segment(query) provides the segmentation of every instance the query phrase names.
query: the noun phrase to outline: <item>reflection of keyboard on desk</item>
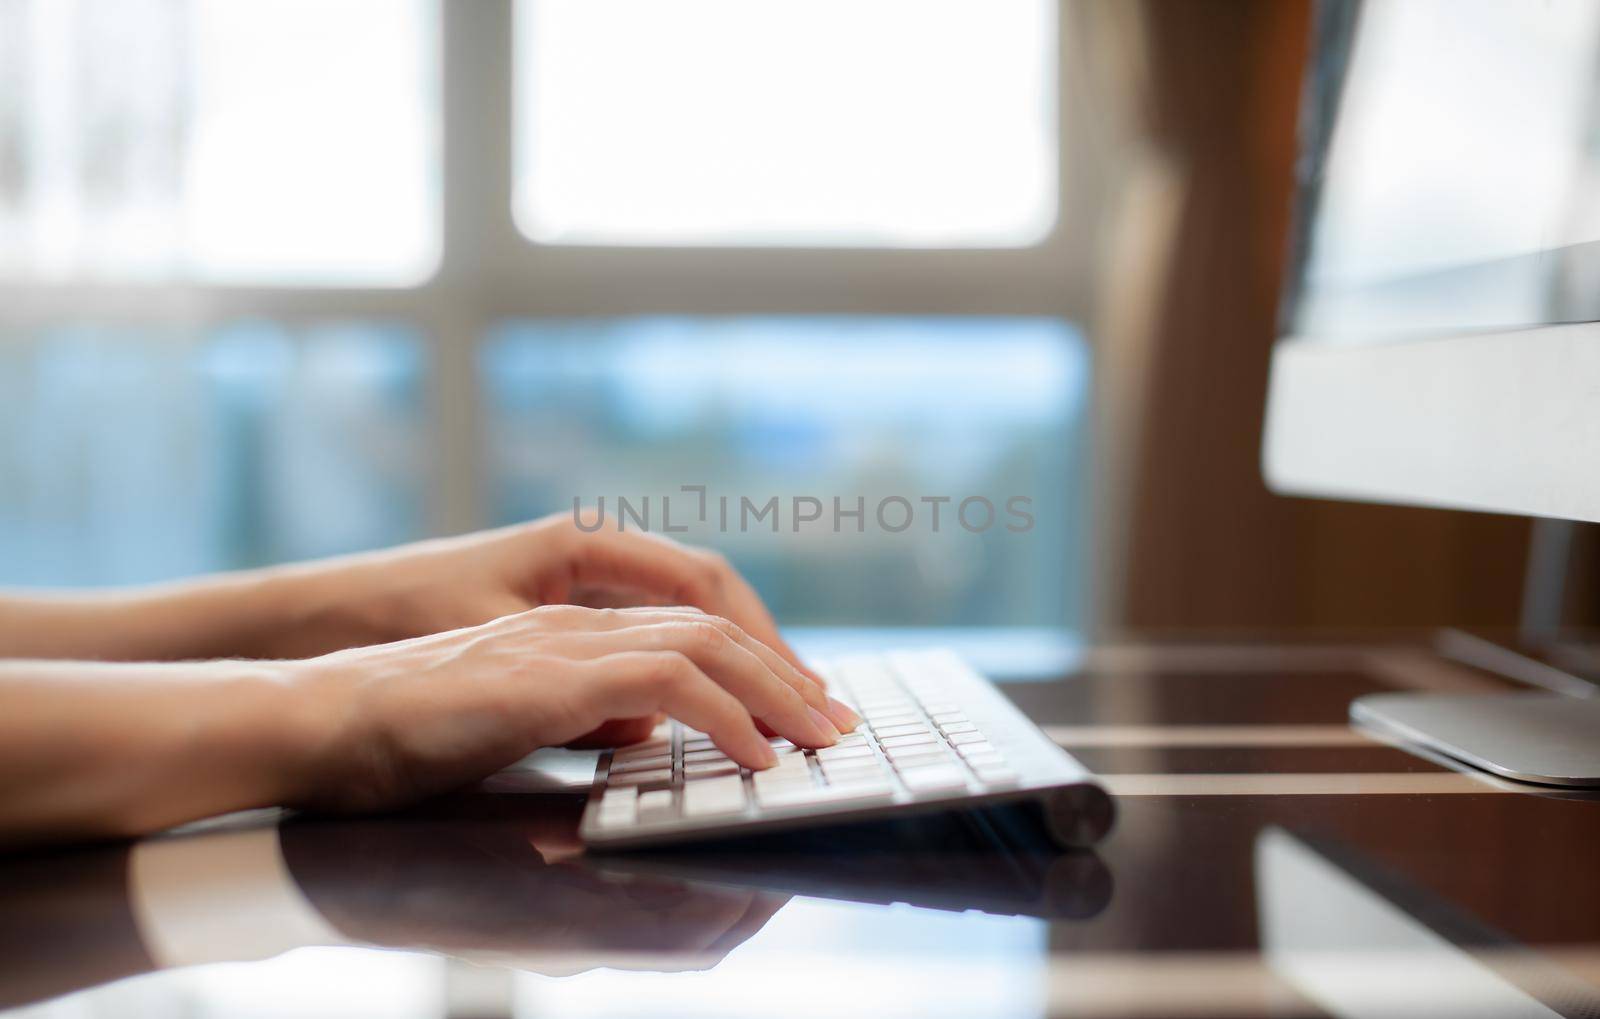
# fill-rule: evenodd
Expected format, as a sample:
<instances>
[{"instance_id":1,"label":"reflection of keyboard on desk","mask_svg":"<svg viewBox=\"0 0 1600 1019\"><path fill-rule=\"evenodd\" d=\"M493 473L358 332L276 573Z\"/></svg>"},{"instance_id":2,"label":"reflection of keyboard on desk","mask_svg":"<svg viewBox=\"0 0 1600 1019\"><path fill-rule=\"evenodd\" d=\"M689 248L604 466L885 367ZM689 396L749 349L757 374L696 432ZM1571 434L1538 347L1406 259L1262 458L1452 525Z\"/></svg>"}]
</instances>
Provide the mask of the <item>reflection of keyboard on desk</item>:
<instances>
[{"instance_id":1,"label":"reflection of keyboard on desk","mask_svg":"<svg viewBox=\"0 0 1600 1019\"><path fill-rule=\"evenodd\" d=\"M580 830L585 841L595 847L637 846L805 825L817 825L1026 799L1044 802L1053 833L1063 842L1087 845L1110 828L1111 802L1097 781L1049 739L989 683L949 651L931 651L848 657L817 664L836 696L856 707L865 723L831 747L811 752L778 738L779 765L754 774L731 761L702 734L671 721L658 728L647 741L615 751L602 760Z\"/></svg>"},{"instance_id":2,"label":"reflection of keyboard on desk","mask_svg":"<svg viewBox=\"0 0 1600 1019\"><path fill-rule=\"evenodd\" d=\"M903 902L918 908L1032 916L1057 921L1089 919L1099 914L1112 898L1114 881L1110 870L1092 849L1065 849L1055 846L1029 815L1024 802L990 807L921 813L844 826L794 829L715 842L589 855L587 864L604 874L674 880L714 889L743 889L866 903Z\"/></svg>"}]
</instances>

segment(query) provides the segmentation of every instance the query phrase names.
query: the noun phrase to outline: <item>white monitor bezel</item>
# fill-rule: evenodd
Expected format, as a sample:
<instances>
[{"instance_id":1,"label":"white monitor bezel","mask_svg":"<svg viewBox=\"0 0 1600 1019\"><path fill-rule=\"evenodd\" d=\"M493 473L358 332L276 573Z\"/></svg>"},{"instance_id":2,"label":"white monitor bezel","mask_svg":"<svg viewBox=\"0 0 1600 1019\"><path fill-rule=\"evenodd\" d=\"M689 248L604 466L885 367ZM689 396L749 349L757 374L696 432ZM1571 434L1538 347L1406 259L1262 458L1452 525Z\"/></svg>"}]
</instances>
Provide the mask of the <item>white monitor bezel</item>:
<instances>
[{"instance_id":1,"label":"white monitor bezel","mask_svg":"<svg viewBox=\"0 0 1600 1019\"><path fill-rule=\"evenodd\" d=\"M1588 322L1439 336L1416 340L1356 343L1288 336L1273 347L1261 467L1268 487L1276 493L1506 513L1600 522L1600 323Z\"/></svg>"}]
</instances>

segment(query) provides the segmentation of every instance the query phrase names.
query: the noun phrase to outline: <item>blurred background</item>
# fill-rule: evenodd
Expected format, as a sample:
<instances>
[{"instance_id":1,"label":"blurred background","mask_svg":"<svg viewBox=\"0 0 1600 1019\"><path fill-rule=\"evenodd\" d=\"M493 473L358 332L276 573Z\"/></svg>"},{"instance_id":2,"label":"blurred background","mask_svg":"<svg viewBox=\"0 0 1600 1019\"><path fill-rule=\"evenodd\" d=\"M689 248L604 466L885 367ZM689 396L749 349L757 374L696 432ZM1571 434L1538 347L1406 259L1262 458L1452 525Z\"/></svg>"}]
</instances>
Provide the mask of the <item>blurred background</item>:
<instances>
[{"instance_id":1,"label":"blurred background","mask_svg":"<svg viewBox=\"0 0 1600 1019\"><path fill-rule=\"evenodd\" d=\"M1297 107L1313 9L1299 0L1191 4L1167 0L809 0L805 4L738 0L0 0L0 585L118 585L355 550L570 511L573 499L662 496L691 483L734 496L1031 498L1034 530L689 533L728 552L790 625L960 627L1001 635L1508 624L1517 618L1529 524L1512 518L1274 498L1259 480L1261 406L1289 234Z\"/></svg>"}]
</instances>

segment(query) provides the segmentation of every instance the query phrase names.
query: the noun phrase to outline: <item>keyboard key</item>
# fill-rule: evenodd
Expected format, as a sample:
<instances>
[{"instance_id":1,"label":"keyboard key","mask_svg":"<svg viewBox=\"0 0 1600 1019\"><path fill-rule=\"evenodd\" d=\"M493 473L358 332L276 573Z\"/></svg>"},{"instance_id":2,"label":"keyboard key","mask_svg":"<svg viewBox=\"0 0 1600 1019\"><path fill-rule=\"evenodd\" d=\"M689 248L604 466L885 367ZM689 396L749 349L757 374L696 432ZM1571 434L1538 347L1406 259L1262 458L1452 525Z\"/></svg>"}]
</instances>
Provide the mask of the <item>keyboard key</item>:
<instances>
[{"instance_id":1,"label":"keyboard key","mask_svg":"<svg viewBox=\"0 0 1600 1019\"><path fill-rule=\"evenodd\" d=\"M684 764L684 775L686 780L719 776L739 773L740 767L737 763L730 760L723 761L703 761Z\"/></svg>"},{"instance_id":2,"label":"keyboard key","mask_svg":"<svg viewBox=\"0 0 1600 1019\"><path fill-rule=\"evenodd\" d=\"M894 787L886 775L857 774L844 777L841 781L829 783L823 787L826 796L831 799L893 797Z\"/></svg>"},{"instance_id":3,"label":"keyboard key","mask_svg":"<svg viewBox=\"0 0 1600 1019\"><path fill-rule=\"evenodd\" d=\"M820 761L860 758L872 759L876 756L870 745L862 744L837 745L816 751L815 756Z\"/></svg>"},{"instance_id":4,"label":"keyboard key","mask_svg":"<svg viewBox=\"0 0 1600 1019\"><path fill-rule=\"evenodd\" d=\"M629 772L622 774L611 774L606 781L607 787L612 789L669 785L672 779L672 770L667 767L647 770Z\"/></svg>"},{"instance_id":5,"label":"keyboard key","mask_svg":"<svg viewBox=\"0 0 1600 1019\"><path fill-rule=\"evenodd\" d=\"M671 755L659 755L650 757L639 757L618 761L614 759L609 770L609 774L619 774L631 772L671 767Z\"/></svg>"},{"instance_id":6,"label":"keyboard key","mask_svg":"<svg viewBox=\"0 0 1600 1019\"><path fill-rule=\"evenodd\" d=\"M880 744L887 749L922 745L939 744L938 738L931 733L924 732L920 733L899 735L884 738L880 740Z\"/></svg>"},{"instance_id":7,"label":"keyboard key","mask_svg":"<svg viewBox=\"0 0 1600 1019\"><path fill-rule=\"evenodd\" d=\"M764 772L753 772L751 776L753 784L757 789L782 786L805 785L811 784L812 778L810 771L772 769Z\"/></svg>"},{"instance_id":8,"label":"keyboard key","mask_svg":"<svg viewBox=\"0 0 1600 1019\"><path fill-rule=\"evenodd\" d=\"M1003 766L988 765L975 768L979 778L987 785L994 786L1008 786L1017 784L1019 780L1018 774L1014 770Z\"/></svg>"},{"instance_id":9,"label":"keyboard key","mask_svg":"<svg viewBox=\"0 0 1600 1019\"><path fill-rule=\"evenodd\" d=\"M887 748L885 752L894 766L898 769L913 766L931 761L944 762L950 760L950 755L941 744L925 744L915 746Z\"/></svg>"},{"instance_id":10,"label":"keyboard key","mask_svg":"<svg viewBox=\"0 0 1600 1019\"><path fill-rule=\"evenodd\" d=\"M969 721L939 723L940 731L947 735L952 735L962 733L976 732L978 727Z\"/></svg>"},{"instance_id":11,"label":"keyboard key","mask_svg":"<svg viewBox=\"0 0 1600 1019\"><path fill-rule=\"evenodd\" d=\"M689 816L702 816L735 813L743 811L746 802L742 778L735 774L720 777L702 778L687 782L684 786L684 815Z\"/></svg>"},{"instance_id":12,"label":"keyboard key","mask_svg":"<svg viewBox=\"0 0 1600 1019\"><path fill-rule=\"evenodd\" d=\"M626 803L619 803L608 809L600 809L595 812L594 817L595 822L607 826L618 824L633 824L636 820L636 814L635 803L631 801Z\"/></svg>"},{"instance_id":13,"label":"keyboard key","mask_svg":"<svg viewBox=\"0 0 1600 1019\"><path fill-rule=\"evenodd\" d=\"M959 766L957 762L947 756L926 756L912 759L892 762L893 769L896 774L902 776L913 770Z\"/></svg>"},{"instance_id":14,"label":"keyboard key","mask_svg":"<svg viewBox=\"0 0 1600 1019\"><path fill-rule=\"evenodd\" d=\"M896 737L883 742L884 753L892 759L899 755L914 755L918 753L937 752L945 752L948 746L933 735L925 737Z\"/></svg>"},{"instance_id":15,"label":"keyboard key","mask_svg":"<svg viewBox=\"0 0 1600 1019\"><path fill-rule=\"evenodd\" d=\"M686 753L697 750L714 749L715 745L711 739L706 737L684 740L683 749Z\"/></svg>"},{"instance_id":16,"label":"keyboard key","mask_svg":"<svg viewBox=\"0 0 1600 1019\"><path fill-rule=\"evenodd\" d=\"M647 791L639 795L637 801L638 816L642 820L650 820L672 816L673 794L670 789Z\"/></svg>"},{"instance_id":17,"label":"keyboard key","mask_svg":"<svg viewBox=\"0 0 1600 1019\"><path fill-rule=\"evenodd\" d=\"M753 773L753 779L758 789L762 787L785 784L805 784L811 781L809 765L805 758L799 754L781 758L777 767Z\"/></svg>"},{"instance_id":18,"label":"keyboard key","mask_svg":"<svg viewBox=\"0 0 1600 1019\"><path fill-rule=\"evenodd\" d=\"M876 700L895 699L905 699L905 693L898 683L885 677L881 680L869 682L858 680L849 685L865 704Z\"/></svg>"},{"instance_id":19,"label":"keyboard key","mask_svg":"<svg viewBox=\"0 0 1600 1019\"><path fill-rule=\"evenodd\" d=\"M900 778L911 791L918 792L963 788L967 785L965 770L955 765L901 770Z\"/></svg>"},{"instance_id":20,"label":"keyboard key","mask_svg":"<svg viewBox=\"0 0 1600 1019\"><path fill-rule=\"evenodd\" d=\"M949 742L953 745L958 746L988 741L982 733L974 732L965 732L949 736Z\"/></svg>"},{"instance_id":21,"label":"keyboard key","mask_svg":"<svg viewBox=\"0 0 1600 1019\"><path fill-rule=\"evenodd\" d=\"M962 711L956 710L950 711L930 711L930 717L937 723L957 723L967 721L965 714Z\"/></svg>"},{"instance_id":22,"label":"keyboard key","mask_svg":"<svg viewBox=\"0 0 1600 1019\"><path fill-rule=\"evenodd\" d=\"M913 734L925 734L930 732L929 726L922 723L904 723L892 725L874 725L873 730L880 740L889 737Z\"/></svg>"},{"instance_id":23,"label":"keyboard key","mask_svg":"<svg viewBox=\"0 0 1600 1019\"><path fill-rule=\"evenodd\" d=\"M870 720L886 720L901 716L905 716L913 719L921 717L915 705L911 701L898 700L891 702L881 702L873 704L863 705L862 714Z\"/></svg>"},{"instance_id":24,"label":"keyboard key","mask_svg":"<svg viewBox=\"0 0 1600 1019\"><path fill-rule=\"evenodd\" d=\"M826 785L877 785L886 786L890 784L890 777L878 769L849 769L841 771L826 772Z\"/></svg>"},{"instance_id":25,"label":"keyboard key","mask_svg":"<svg viewBox=\"0 0 1600 1019\"><path fill-rule=\"evenodd\" d=\"M869 792L879 792L892 795L893 787L887 778L881 775L861 773L843 776L837 781L829 781L827 788L834 790ZM841 791L835 795L844 795Z\"/></svg>"},{"instance_id":26,"label":"keyboard key","mask_svg":"<svg viewBox=\"0 0 1600 1019\"><path fill-rule=\"evenodd\" d=\"M882 769L875 758L860 758L834 759L821 762L821 770L831 781L836 775L861 773L868 774L880 774Z\"/></svg>"},{"instance_id":27,"label":"keyboard key","mask_svg":"<svg viewBox=\"0 0 1600 1019\"><path fill-rule=\"evenodd\" d=\"M756 800L762 807L770 807L808 800L815 786L808 781L804 783L796 783L756 784L754 791Z\"/></svg>"},{"instance_id":28,"label":"keyboard key","mask_svg":"<svg viewBox=\"0 0 1600 1019\"><path fill-rule=\"evenodd\" d=\"M683 758L685 763L726 760L726 755L719 750L701 750L684 753Z\"/></svg>"},{"instance_id":29,"label":"keyboard key","mask_svg":"<svg viewBox=\"0 0 1600 1019\"><path fill-rule=\"evenodd\" d=\"M894 793L888 784L878 786L862 785L828 786L814 786L780 790L764 795L757 793L763 807L782 807L823 804L828 805L877 801L891 799Z\"/></svg>"},{"instance_id":30,"label":"keyboard key","mask_svg":"<svg viewBox=\"0 0 1600 1019\"><path fill-rule=\"evenodd\" d=\"M875 729L892 725L920 723L922 720L922 716L909 708L891 710L864 714L868 721Z\"/></svg>"}]
</instances>

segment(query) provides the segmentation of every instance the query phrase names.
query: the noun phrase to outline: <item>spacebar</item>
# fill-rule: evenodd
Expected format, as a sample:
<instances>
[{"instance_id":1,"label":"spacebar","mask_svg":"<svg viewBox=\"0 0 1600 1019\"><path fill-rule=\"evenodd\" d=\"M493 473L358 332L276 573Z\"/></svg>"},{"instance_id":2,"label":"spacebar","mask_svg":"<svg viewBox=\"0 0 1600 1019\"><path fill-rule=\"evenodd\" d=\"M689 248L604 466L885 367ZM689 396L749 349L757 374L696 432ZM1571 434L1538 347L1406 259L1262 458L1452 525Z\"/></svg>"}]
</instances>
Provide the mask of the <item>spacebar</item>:
<instances>
[{"instance_id":1,"label":"spacebar","mask_svg":"<svg viewBox=\"0 0 1600 1019\"><path fill-rule=\"evenodd\" d=\"M809 786L786 790L768 792L760 797L761 806L784 807L799 805L838 805L891 800L893 796L893 790L888 784L859 786Z\"/></svg>"}]
</instances>

